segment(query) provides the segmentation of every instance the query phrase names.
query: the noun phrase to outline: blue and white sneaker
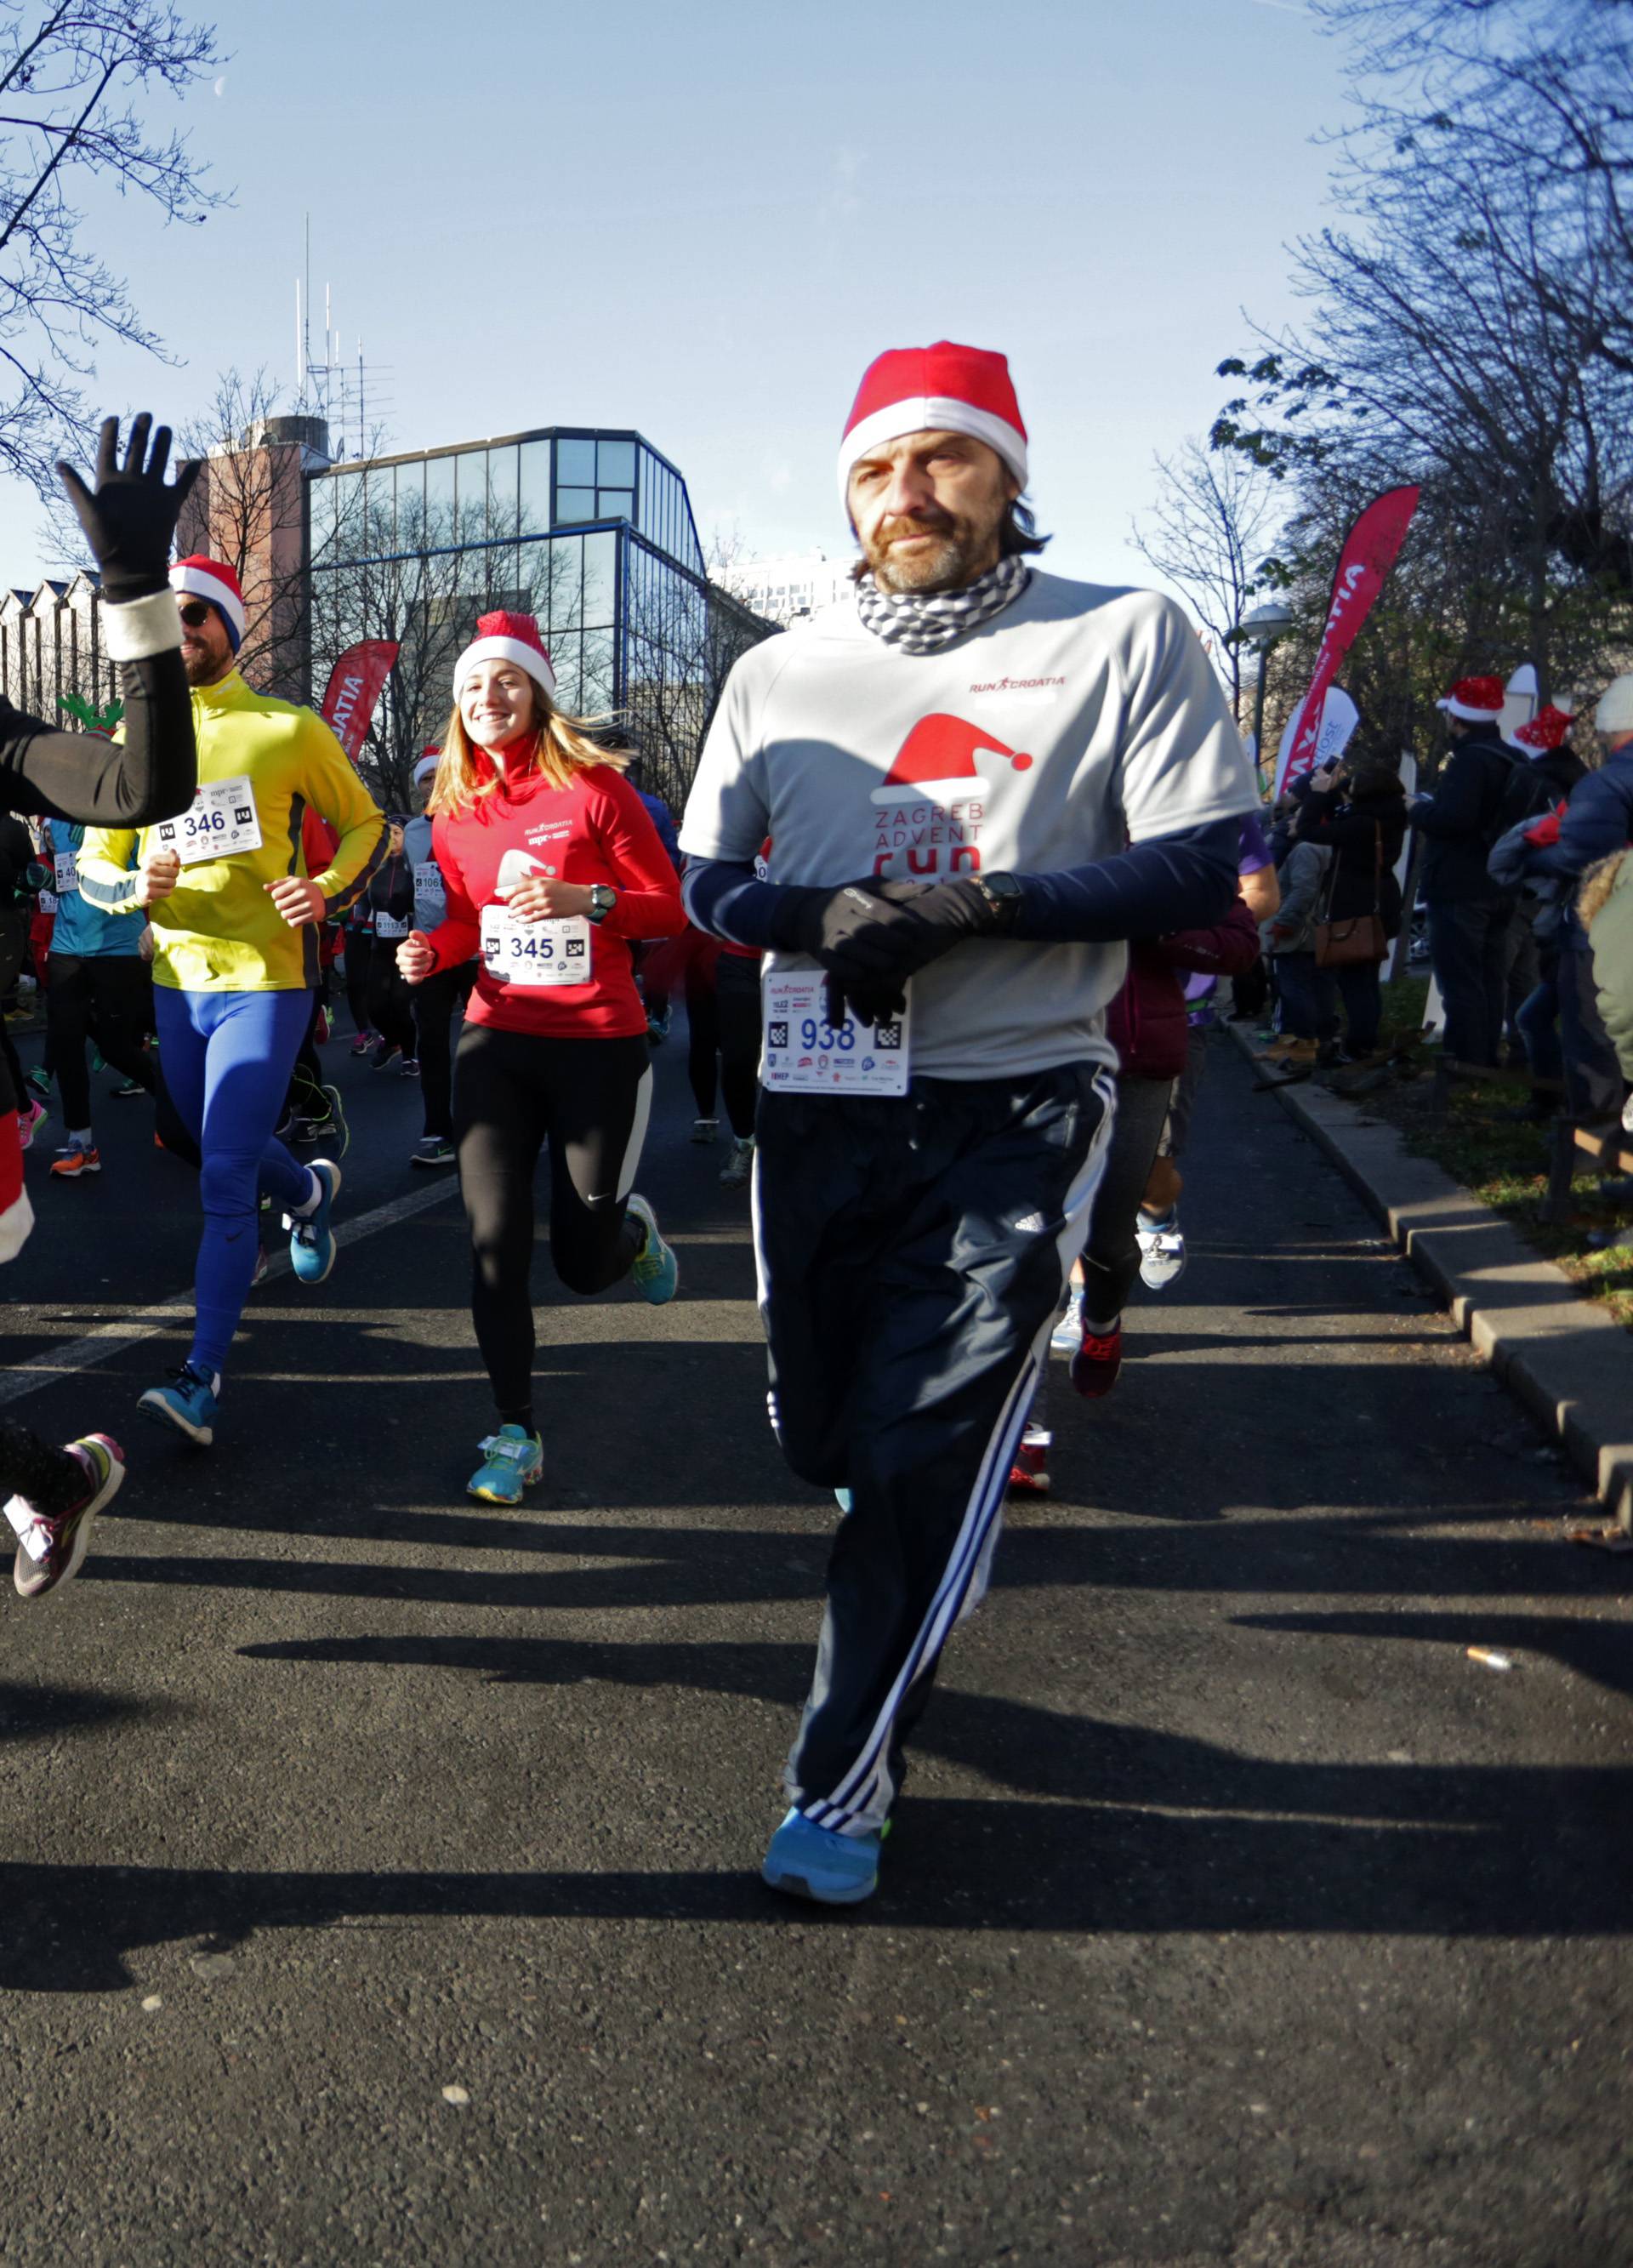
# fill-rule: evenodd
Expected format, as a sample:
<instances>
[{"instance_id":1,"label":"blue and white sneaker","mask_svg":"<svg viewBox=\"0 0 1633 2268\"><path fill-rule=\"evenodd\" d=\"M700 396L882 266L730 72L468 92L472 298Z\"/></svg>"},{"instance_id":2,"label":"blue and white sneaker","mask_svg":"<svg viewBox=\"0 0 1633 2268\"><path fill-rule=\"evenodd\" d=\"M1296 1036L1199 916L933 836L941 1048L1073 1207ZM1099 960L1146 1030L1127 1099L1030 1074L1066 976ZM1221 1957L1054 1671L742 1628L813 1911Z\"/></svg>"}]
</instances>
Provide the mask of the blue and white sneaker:
<instances>
[{"instance_id":1,"label":"blue and white sneaker","mask_svg":"<svg viewBox=\"0 0 1633 2268\"><path fill-rule=\"evenodd\" d=\"M1186 1245L1176 1205L1166 1215L1153 1219L1142 1210L1136 1214L1136 1234L1141 1256L1139 1274L1144 1284L1153 1292L1168 1289L1183 1275L1187 1263Z\"/></svg>"},{"instance_id":2,"label":"blue and white sneaker","mask_svg":"<svg viewBox=\"0 0 1633 2268\"><path fill-rule=\"evenodd\" d=\"M1084 1294L1081 1286L1071 1287L1066 1308L1051 1334L1050 1345L1053 1351L1071 1356L1077 1352L1082 1336Z\"/></svg>"},{"instance_id":3,"label":"blue and white sneaker","mask_svg":"<svg viewBox=\"0 0 1633 2268\"><path fill-rule=\"evenodd\" d=\"M519 1425L509 1422L479 1445L485 1461L466 1486L467 1495L481 1501L508 1505L520 1503L524 1487L540 1480L544 1468L541 1437L527 1434Z\"/></svg>"},{"instance_id":4,"label":"blue and white sneaker","mask_svg":"<svg viewBox=\"0 0 1633 2268\"><path fill-rule=\"evenodd\" d=\"M334 1266L336 1248L331 1225L332 1206L342 1182L341 1169L336 1163L326 1160L313 1160L310 1167L322 1187L322 1197L313 1211L306 1217L284 1215L283 1223L291 1230L290 1254L294 1274L304 1283L313 1285L324 1282Z\"/></svg>"},{"instance_id":5,"label":"blue and white sneaker","mask_svg":"<svg viewBox=\"0 0 1633 2268\"><path fill-rule=\"evenodd\" d=\"M190 1360L171 1373L172 1383L149 1389L139 1398L138 1410L150 1418L173 1426L199 1447L209 1447L213 1442L213 1420L217 1411L217 1379Z\"/></svg>"},{"instance_id":6,"label":"blue and white sneaker","mask_svg":"<svg viewBox=\"0 0 1633 2268\"><path fill-rule=\"evenodd\" d=\"M855 1837L816 1826L796 1808L791 1809L769 1842L761 1874L768 1886L784 1894L830 1904L850 1904L866 1899L877 1887L879 1858L883 1837L879 1831Z\"/></svg>"},{"instance_id":7,"label":"blue and white sneaker","mask_svg":"<svg viewBox=\"0 0 1633 2268\"><path fill-rule=\"evenodd\" d=\"M645 1235L643 1248L631 1266L630 1278L642 1296L651 1304L665 1304L674 1298L678 1286L678 1260L673 1251L662 1238L655 1214L649 1202L636 1193L628 1200L628 1215L642 1223Z\"/></svg>"}]
</instances>

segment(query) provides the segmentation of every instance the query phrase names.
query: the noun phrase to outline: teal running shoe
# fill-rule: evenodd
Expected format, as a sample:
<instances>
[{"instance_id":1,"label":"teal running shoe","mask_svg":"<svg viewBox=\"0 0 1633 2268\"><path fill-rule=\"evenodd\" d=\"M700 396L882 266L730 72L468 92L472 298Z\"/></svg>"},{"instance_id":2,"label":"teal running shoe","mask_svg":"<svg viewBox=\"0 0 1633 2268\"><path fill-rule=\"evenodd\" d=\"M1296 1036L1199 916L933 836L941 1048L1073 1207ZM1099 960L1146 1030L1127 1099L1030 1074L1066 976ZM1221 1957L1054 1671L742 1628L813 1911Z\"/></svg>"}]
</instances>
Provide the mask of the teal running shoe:
<instances>
[{"instance_id":1,"label":"teal running shoe","mask_svg":"<svg viewBox=\"0 0 1633 2268\"><path fill-rule=\"evenodd\" d=\"M762 1881L779 1892L827 1904L850 1904L866 1899L877 1887L879 1859L883 1838L880 1831L852 1837L814 1825L796 1808L790 1810L770 1841L761 1869Z\"/></svg>"},{"instance_id":2,"label":"teal running shoe","mask_svg":"<svg viewBox=\"0 0 1633 2268\"><path fill-rule=\"evenodd\" d=\"M150 1389L140 1397L138 1408L145 1417L176 1428L199 1447L210 1447L213 1440L213 1420L217 1410L215 1382L210 1373L190 1360L171 1373L172 1383Z\"/></svg>"},{"instance_id":3,"label":"teal running shoe","mask_svg":"<svg viewBox=\"0 0 1633 2268\"><path fill-rule=\"evenodd\" d=\"M651 1304L665 1304L674 1298L678 1286L678 1260L673 1251L661 1236L655 1213L648 1202L636 1193L628 1200L628 1215L642 1223L644 1233L644 1244L631 1266L630 1278L642 1296Z\"/></svg>"},{"instance_id":4,"label":"teal running shoe","mask_svg":"<svg viewBox=\"0 0 1633 2268\"><path fill-rule=\"evenodd\" d=\"M304 1283L313 1285L324 1282L334 1266L336 1249L331 1222L332 1205L341 1185L341 1170L337 1163L326 1160L313 1160L310 1168L323 1187L320 1203L308 1217L284 1215L284 1226L291 1230L290 1254L294 1274Z\"/></svg>"},{"instance_id":5,"label":"teal running shoe","mask_svg":"<svg viewBox=\"0 0 1633 2268\"><path fill-rule=\"evenodd\" d=\"M520 1503L524 1487L538 1481L543 1474L542 1439L537 1434L528 1436L519 1425L509 1422L479 1445L485 1461L466 1486L467 1495L481 1501L506 1505Z\"/></svg>"},{"instance_id":6,"label":"teal running shoe","mask_svg":"<svg viewBox=\"0 0 1633 2268\"><path fill-rule=\"evenodd\" d=\"M835 1488L833 1492L837 1505L842 1514L849 1516L853 1509L852 1491L848 1487Z\"/></svg>"}]
</instances>

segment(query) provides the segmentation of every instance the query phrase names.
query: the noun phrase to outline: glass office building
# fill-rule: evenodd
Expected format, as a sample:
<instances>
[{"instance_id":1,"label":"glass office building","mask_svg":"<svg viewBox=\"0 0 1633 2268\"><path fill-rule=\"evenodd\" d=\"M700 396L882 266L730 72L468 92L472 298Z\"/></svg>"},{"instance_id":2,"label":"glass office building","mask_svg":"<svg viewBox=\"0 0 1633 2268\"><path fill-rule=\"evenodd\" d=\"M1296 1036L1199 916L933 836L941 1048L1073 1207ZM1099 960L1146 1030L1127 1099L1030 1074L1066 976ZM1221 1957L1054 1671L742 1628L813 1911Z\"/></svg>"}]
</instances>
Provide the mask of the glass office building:
<instances>
[{"instance_id":1,"label":"glass office building","mask_svg":"<svg viewBox=\"0 0 1633 2268\"><path fill-rule=\"evenodd\" d=\"M451 668L482 613L503 608L535 615L552 659L562 707L585 716L611 718L615 736L643 755L647 784L678 806L690 780L702 733L731 663L776 627L709 580L684 480L638 433L548 428L498 439L313 470L306 478L313 697L320 699L332 662L358 638L391 638L401 649L368 749L387 792L400 793L419 750L440 739L451 703Z\"/></svg>"}]
</instances>

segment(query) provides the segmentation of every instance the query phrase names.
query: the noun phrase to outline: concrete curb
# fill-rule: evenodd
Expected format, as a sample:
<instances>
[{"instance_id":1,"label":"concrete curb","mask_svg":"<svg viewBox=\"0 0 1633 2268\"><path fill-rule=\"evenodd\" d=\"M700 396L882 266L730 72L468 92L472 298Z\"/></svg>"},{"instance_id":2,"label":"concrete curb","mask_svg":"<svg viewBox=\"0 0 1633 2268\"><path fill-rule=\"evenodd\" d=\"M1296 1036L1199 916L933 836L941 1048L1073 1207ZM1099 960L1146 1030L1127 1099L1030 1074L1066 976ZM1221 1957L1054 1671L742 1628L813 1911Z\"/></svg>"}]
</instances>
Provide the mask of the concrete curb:
<instances>
[{"instance_id":1,"label":"concrete curb","mask_svg":"<svg viewBox=\"0 0 1633 2268\"><path fill-rule=\"evenodd\" d=\"M1513 1229L1428 1160L1410 1154L1397 1130L1312 1082L1276 1090L1278 1104L1331 1160L1445 1302L1453 1319L1512 1392L1558 1439L1575 1465L1624 1527L1633 1529L1633 1336L1595 1304L1580 1299L1561 1270L1536 1255ZM1254 1046L1242 1028L1225 1027L1249 1061Z\"/></svg>"}]
</instances>

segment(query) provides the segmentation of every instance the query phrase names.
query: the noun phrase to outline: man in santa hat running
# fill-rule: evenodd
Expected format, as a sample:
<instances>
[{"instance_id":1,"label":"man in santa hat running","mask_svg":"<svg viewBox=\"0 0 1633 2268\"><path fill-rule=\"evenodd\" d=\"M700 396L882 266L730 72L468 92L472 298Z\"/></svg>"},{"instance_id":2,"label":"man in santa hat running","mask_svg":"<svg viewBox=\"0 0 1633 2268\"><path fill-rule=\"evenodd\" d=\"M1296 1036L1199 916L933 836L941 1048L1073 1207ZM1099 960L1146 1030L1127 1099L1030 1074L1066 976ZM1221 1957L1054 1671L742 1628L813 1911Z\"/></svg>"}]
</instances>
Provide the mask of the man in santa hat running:
<instances>
[{"instance_id":1,"label":"man in santa hat running","mask_svg":"<svg viewBox=\"0 0 1633 2268\"><path fill-rule=\"evenodd\" d=\"M730 942L769 949L754 1211L775 1426L793 1469L842 1501L814 1683L785 1775L792 1805L767 1852L763 1875L776 1889L837 1904L869 1895L903 1756L951 1627L982 1593L1014 1453L1101 1167L1117 1064L1104 1016L1124 976L1126 939L1219 921L1234 901L1239 818L1257 806L1254 777L1204 650L1176 604L1159 595L1070 582L1035 570L1025 429L1004 356L946 342L883 354L865 373L839 453L841 494L862 551L853 601L753 651L730 675L680 829L693 918Z\"/></svg>"},{"instance_id":2,"label":"man in santa hat running","mask_svg":"<svg viewBox=\"0 0 1633 2268\"><path fill-rule=\"evenodd\" d=\"M195 555L172 568L198 751L198 794L180 817L142 830L99 828L86 833L79 860L80 889L105 911L149 918L155 934L155 1012L167 1095L200 1150L204 1230L197 1262L195 1333L188 1361L140 1399L143 1413L205 1447L211 1443L222 1372L256 1264L259 1194L269 1195L290 1226L291 1266L303 1282L322 1282L335 1261L331 1210L342 1178L335 1162L301 1163L274 1136L319 977L318 924L342 912L364 888L386 847L386 822L329 727L313 711L254 694L235 666L246 622L243 595L231 566ZM302 825L309 806L332 825L339 842L327 867L308 873Z\"/></svg>"}]
</instances>

